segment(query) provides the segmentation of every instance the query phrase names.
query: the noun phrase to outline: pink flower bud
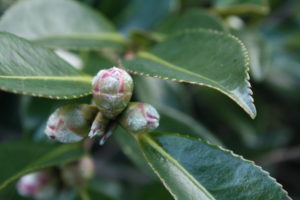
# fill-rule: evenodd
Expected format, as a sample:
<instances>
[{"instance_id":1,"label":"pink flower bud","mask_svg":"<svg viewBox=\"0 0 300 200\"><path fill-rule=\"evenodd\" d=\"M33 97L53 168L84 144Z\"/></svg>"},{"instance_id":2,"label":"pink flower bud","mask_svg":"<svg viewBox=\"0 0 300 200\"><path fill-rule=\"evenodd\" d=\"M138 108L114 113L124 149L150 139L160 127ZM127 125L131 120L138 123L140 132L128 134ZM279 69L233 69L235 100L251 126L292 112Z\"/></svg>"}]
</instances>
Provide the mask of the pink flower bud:
<instances>
[{"instance_id":1,"label":"pink flower bud","mask_svg":"<svg viewBox=\"0 0 300 200\"><path fill-rule=\"evenodd\" d=\"M132 103L130 103L126 110L122 113L120 120L119 120L121 125L128 131L134 133L145 133L153 131L153 130L159 126L159 121L160 117L156 109L152 106L148 104L136 102Z\"/></svg>"},{"instance_id":2,"label":"pink flower bud","mask_svg":"<svg viewBox=\"0 0 300 200\"><path fill-rule=\"evenodd\" d=\"M125 70L115 67L105 70L100 70L94 78L92 83L93 91L93 99L95 103L98 107L101 112L106 117L110 119L114 118L124 110L128 104L130 99L131 99L133 87L133 81L131 77Z\"/></svg>"},{"instance_id":3,"label":"pink flower bud","mask_svg":"<svg viewBox=\"0 0 300 200\"><path fill-rule=\"evenodd\" d=\"M91 125L98 111L97 107L92 105L82 104L73 104L67 105L59 108L53 113L52 113L48 120L47 125L45 132L48 137L54 140L64 143L78 142L88 135Z\"/></svg>"},{"instance_id":4,"label":"pink flower bud","mask_svg":"<svg viewBox=\"0 0 300 200\"><path fill-rule=\"evenodd\" d=\"M95 170L94 162L93 161L91 157L87 156L86 156L81 159L81 160L70 163L67 164L61 167L62 178L67 185L73 187L80 187L93 177Z\"/></svg>"},{"instance_id":5,"label":"pink flower bud","mask_svg":"<svg viewBox=\"0 0 300 200\"><path fill-rule=\"evenodd\" d=\"M20 195L25 197L29 197L40 200L47 199L53 199L57 192L57 181L50 172L46 171L39 171L41 172L36 172L28 174L20 178L17 184L17 190Z\"/></svg>"}]
</instances>

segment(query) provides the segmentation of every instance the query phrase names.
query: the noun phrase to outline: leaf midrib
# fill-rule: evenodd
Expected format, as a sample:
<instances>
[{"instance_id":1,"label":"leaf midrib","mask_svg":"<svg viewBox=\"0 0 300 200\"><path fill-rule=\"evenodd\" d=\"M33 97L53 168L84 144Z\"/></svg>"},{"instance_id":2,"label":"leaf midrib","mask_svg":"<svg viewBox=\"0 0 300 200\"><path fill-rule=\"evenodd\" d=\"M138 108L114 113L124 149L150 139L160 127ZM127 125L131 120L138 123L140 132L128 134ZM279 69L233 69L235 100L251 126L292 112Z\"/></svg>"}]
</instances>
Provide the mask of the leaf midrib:
<instances>
[{"instance_id":1,"label":"leaf midrib","mask_svg":"<svg viewBox=\"0 0 300 200\"><path fill-rule=\"evenodd\" d=\"M154 148L155 149L162 155L166 158L178 168L183 174L187 176L189 180L193 183L205 194L207 198L213 200L217 200L200 184L199 184L197 180L192 176L168 153L155 141L149 136L145 134L146 135L140 135L136 138L141 139L143 139L148 142L148 144Z\"/></svg>"},{"instance_id":2,"label":"leaf midrib","mask_svg":"<svg viewBox=\"0 0 300 200\"><path fill-rule=\"evenodd\" d=\"M83 33L69 34L53 35L45 36L37 38L32 38L31 40L38 42L40 41L47 40L64 38L75 39L95 40L105 40L116 41L121 43L125 43L125 41L121 35L117 33L111 32L107 32L103 33Z\"/></svg>"},{"instance_id":3,"label":"leaf midrib","mask_svg":"<svg viewBox=\"0 0 300 200\"><path fill-rule=\"evenodd\" d=\"M88 76L6 76L0 75L0 79L11 79L28 80L49 80L66 81L78 81L82 82L91 83L92 77Z\"/></svg>"},{"instance_id":4,"label":"leaf midrib","mask_svg":"<svg viewBox=\"0 0 300 200\"><path fill-rule=\"evenodd\" d=\"M169 68L186 73L193 76L203 79L214 84L224 90L228 92L229 93L228 89L227 89L221 85L217 82L199 74L193 72L180 67L173 64L152 54L144 51L140 52L139 51L138 56L139 56L145 59L152 60L150 61L155 61Z\"/></svg>"},{"instance_id":5,"label":"leaf midrib","mask_svg":"<svg viewBox=\"0 0 300 200\"><path fill-rule=\"evenodd\" d=\"M168 80L178 82L182 82L204 86L212 88L219 91L224 94L230 98L234 101L249 114L251 118L255 118L256 114L256 112L251 109L252 108L247 105L247 103L243 101L242 97L229 90L215 81L196 73L196 74L190 71L183 69L178 66L175 65L152 54L147 52L142 51L137 54L140 58L154 62L156 62L172 69L186 73L188 72L188 73L192 75L208 81L208 83L202 83L198 81L183 80L181 79L174 78L167 76L158 76L154 74L149 73L135 70L128 68L127 69L130 73L134 73L134 74L150 76L156 78L160 78L164 80ZM247 84L247 80L245 80L246 82Z\"/></svg>"}]
</instances>

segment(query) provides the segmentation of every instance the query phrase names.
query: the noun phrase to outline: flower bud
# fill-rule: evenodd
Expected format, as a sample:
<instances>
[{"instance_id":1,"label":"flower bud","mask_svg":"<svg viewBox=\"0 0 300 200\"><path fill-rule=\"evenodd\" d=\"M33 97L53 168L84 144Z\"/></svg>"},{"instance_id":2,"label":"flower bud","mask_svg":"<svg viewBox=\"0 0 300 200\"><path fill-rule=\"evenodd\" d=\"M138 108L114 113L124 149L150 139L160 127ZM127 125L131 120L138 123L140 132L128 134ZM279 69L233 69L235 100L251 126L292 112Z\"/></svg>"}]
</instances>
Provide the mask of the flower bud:
<instances>
[{"instance_id":1,"label":"flower bud","mask_svg":"<svg viewBox=\"0 0 300 200\"><path fill-rule=\"evenodd\" d=\"M57 192L57 179L55 179L51 173L47 171L38 171L40 172L36 172L28 174L20 178L17 184L17 190L20 195L25 197L29 197L40 200L53 199Z\"/></svg>"},{"instance_id":2,"label":"flower bud","mask_svg":"<svg viewBox=\"0 0 300 200\"><path fill-rule=\"evenodd\" d=\"M104 117L102 113L98 112L98 113L94 120L92 124L91 129L88 136L91 138L97 135L100 136L104 135L105 132L108 124L109 122L109 120Z\"/></svg>"},{"instance_id":3,"label":"flower bud","mask_svg":"<svg viewBox=\"0 0 300 200\"><path fill-rule=\"evenodd\" d=\"M89 179L91 179L94 174L95 168L94 163L91 157L87 156L84 156L81 160L69 163L61 167L61 172L63 180L68 186L75 187L79 187L86 183Z\"/></svg>"},{"instance_id":4,"label":"flower bud","mask_svg":"<svg viewBox=\"0 0 300 200\"><path fill-rule=\"evenodd\" d=\"M45 132L48 137L54 140L64 143L78 142L88 135L91 125L98 111L97 107L92 105L82 104L73 104L67 105L59 108L53 113L52 113L48 120L47 125Z\"/></svg>"},{"instance_id":5,"label":"flower bud","mask_svg":"<svg viewBox=\"0 0 300 200\"><path fill-rule=\"evenodd\" d=\"M159 119L160 117L156 109L152 106L148 104L136 102L132 102L134 103L130 103L126 110L123 112L120 118L120 124L128 131L134 133L145 133L153 131L153 130L159 126Z\"/></svg>"},{"instance_id":6,"label":"flower bud","mask_svg":"<svg viewBox=\"0 0 300 200\"><path fill-rule=\"evenodd\" d=\"M109 119L113 119L125 109L128 104L130 99L132 95L133 85L133 81L131 77L125 70L115 67L105 70L100 70L94 78L92 83L93 91L93 99L95 103L103 115Z\"/></svg>"}]
</instances>

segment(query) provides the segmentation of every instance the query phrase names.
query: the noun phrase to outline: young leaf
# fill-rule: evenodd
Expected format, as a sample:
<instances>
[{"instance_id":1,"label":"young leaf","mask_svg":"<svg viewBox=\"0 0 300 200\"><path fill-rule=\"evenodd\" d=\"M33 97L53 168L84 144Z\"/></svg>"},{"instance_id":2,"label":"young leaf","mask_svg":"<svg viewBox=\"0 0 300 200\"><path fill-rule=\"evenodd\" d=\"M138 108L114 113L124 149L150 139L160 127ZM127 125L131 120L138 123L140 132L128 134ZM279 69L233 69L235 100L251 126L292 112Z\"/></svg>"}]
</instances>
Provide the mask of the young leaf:
<instances>
[{"instance_id":1,"label":"young leaf","mask_svg":"<svg viewBox=\"0 0 300 200\"><path fill-rule=\"evenodd\" d=\"M150 133L137 136L141 148L150 165L175 199L182 200L190 199L213 200L225 200L223 199L246 200L252 199L259 200L264 200L268 199L277 200L290 200L287 194L278 183L259 167L255 166L253 162L246 160L240 156L236 155L232 152L198 139L172 134L154 133Z\"/></svg>"},{"instance_id":2,"label":"young leaf","mask_svg":"<svg viewBox=\"0 0 300 200\"><path fill-rule=\"evenodd\" d=\"M99 13L75 1L71 0L28 0L24 1L20 1L7 10L0 21L0 30L9 32L17 35L40 43L48 47L55 48L84 49L92 49L106 47L119 47L123 45L124 41L122 37L115 30L111 23Z\"/></svg>"},{"instance_id":3,"label":"young leaf","mask_svg":"<svg viewBox=\"0 0 300 200\"><path fill-rule=\"evenodd\" d=\"M52 144L42 143L38 143L19 141L14 141L0 144L0 190L10 183L15 180L21 176L34 171L44 168L62 164L76 160L80 158L84 153L80 150L80 145L76 144L69 144L60 146Z\"/></svg>"},{"instance_id":4,"label":"young leaf","mask_svg":"<svg viewBox=\"0 0 300 200\"><path fill-rule=\"evenodd\" d=\"M250 88L249 77L248 73L249 67L249 58L245 47L240 40L231 35L224 33L215 31L200 29L181 32L174 35L152 48L150 52L139 52L136 57L130 60L124 60L122 64L129 72L139 75L146 76L150 76L163 79L194 84L201 85L213 88L223 93L231 98L239 105L253 118L256 116L256 110L251 96L252 92Z\"/></svg>"},{"instance_id":5,"label":"young leaf","mask_svg":"<svg viewBox=\"0 0 300 200\"><path fill-rule=\"evenodd\" d=\"M91 79L93 78L80 72L64 61L51 51L33 44L23 39L8 33L0 32L0 89L6 91L27 95L51 98L60 99L68 99L82 97L90 94L91 88Z\"/></svg>"},{"instance_id":6,"label":"young leaf","mask_svg":"<svg viewBox=\"0 0 300 200\"><path fill-rule=\"evenodd\" d=\"M238 14L251 13L262 14L266 14L269 12L268 1L269 0L241 0L215 0L214 2L215 10L222 14Z\"/></svg>"}]
</instances>

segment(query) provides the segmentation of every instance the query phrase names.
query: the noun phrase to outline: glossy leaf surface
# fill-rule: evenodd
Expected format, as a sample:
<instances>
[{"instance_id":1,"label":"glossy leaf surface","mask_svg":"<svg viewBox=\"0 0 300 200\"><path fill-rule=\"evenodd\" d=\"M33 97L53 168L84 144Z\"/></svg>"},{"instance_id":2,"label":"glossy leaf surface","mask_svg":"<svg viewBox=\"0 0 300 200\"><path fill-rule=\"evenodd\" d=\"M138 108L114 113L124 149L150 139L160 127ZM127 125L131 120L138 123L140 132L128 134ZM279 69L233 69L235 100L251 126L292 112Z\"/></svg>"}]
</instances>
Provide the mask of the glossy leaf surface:
<instances>
[{"instance_id":1,"label":"glossy leaf surface","mask_svg":"<svg viewBox=\"0 0 300 200\"><path fill-rule=\"evenodd\" d=\"M17 35L40 43L48 47L55 48L84 49L92 49L106 47L118 47L124 43L123 39L115 30L111 23L103 16L101 14L82 4L72 0L26 0L24 1L20 1L12 6L3 16L0 21L0 30L9 32Z\"/></svg>"},{"instance_id":2,"label":"glossy leaf surface","mask_svg":"<svg viewBox=\"0 0 300 200\"><path fill-rule=\"evenodd\" d=\"M191 104L191 102L186 100L189 96L189 91L181 84L173 82L168 82L158 79L151 78L145 77L134 77L135 83L135 97L141 102L146 102L154 106L158 111L160 115L160 126L154 131L170 133L177 132L182 132L187 133L192 136L199 137L203 139L207 140L214 144L222 144L220 140L216 137L202 124L194 119L189 115L188 111L182 111L186 108L183 107Z\"/></svg>"},{"instance_id":3,"label":"glossy leaf surface","mask_svg":"<svg viewBox=\"0 0 300 200\"><path fill-rule=\"evenodd\" d=\"M218 146L213 145L201 140L173 134L153 133L142 135L137 137L145 156L153 169L175 199L182 200L188 199L193 200L221 200L225 199L232 200L247 200L251 199L262 200L270 199L275 200L285 200L290 199L280 185L264 171L260 168L254 165L254 163Z\"/></svg>"},{"instance_id":4,"label":"glossy leaf surface","mask_svg":"<svg viewBox=\"0 0 300 200\"><path fill-rule=\"evenodd\" d=\"M196 30L185 31L174 35L152 48L150 52L139 52L134 59L123 61L122 65L130 72L142 76L148 76L180 82L184 82L202 86L203 85L213 88L223 93L231 98L239 105L254 119L257 112L253 103L252 92L248 81L249 59L248 54L245 47L238 39L231 35L220 32L200 29Z\"/></svg>"},{"instance_id":5,"label":"glossy leaf surface","mask_svg":"<svg viewBox=\"0 0 300 200\"><path fill-rule=\"evenodd\" d=\"M51 51L38 46L31 43L26 40L4 32L0 32L0 89L11 92L27 95L36 96L59 99L64 99L77 98L83 96L89 95L91 90L91 77L77 70L64 61Z\"/></svg>"}]
</instances>

